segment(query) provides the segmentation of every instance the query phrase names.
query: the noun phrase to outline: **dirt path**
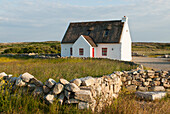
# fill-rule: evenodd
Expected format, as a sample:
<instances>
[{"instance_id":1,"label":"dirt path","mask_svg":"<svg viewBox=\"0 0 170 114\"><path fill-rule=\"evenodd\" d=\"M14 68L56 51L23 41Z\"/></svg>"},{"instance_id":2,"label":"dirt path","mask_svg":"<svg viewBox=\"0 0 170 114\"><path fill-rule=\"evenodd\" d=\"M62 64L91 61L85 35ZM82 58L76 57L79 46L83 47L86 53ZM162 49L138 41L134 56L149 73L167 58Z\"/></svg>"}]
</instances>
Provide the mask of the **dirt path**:
<instances>
[{"instance_id":1,"label":"dirt path","mask_svg":"<svg viewBox=\"0 0 170 114\"><path fill-rule=\"evenodd\" d=\"M156 58L142 57L133 57L133 61L140 64L144 65L146 67L152 68L156 70L166 70L166 71L170 70L170 58Z\"/></svg>"}]
</instances>

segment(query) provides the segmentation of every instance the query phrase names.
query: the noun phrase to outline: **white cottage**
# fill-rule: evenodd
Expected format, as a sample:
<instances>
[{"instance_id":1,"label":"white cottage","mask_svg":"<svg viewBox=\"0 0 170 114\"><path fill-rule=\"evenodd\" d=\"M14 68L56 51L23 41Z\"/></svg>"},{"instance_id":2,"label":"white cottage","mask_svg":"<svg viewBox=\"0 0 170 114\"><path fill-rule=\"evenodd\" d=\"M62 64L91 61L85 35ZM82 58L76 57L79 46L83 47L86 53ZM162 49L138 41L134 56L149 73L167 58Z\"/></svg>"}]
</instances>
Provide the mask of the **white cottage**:
<instances>
[{"instance_id":1,"label":"white cottage","mask_svg":"<svg viewBox=\"0 0 170 114\"><path fill-rule=\"evenodd\" d=\"M66 57L66 56L81 57L85 57L104 58L116 59L118 60L131 61L132 58L131 53L131 38L128 23L128 17L124 16L122 20L104 21L86 22L82 22L70 23L70 24L65 34L61 43L61 56Z\"/></svg>"}]
</instances>

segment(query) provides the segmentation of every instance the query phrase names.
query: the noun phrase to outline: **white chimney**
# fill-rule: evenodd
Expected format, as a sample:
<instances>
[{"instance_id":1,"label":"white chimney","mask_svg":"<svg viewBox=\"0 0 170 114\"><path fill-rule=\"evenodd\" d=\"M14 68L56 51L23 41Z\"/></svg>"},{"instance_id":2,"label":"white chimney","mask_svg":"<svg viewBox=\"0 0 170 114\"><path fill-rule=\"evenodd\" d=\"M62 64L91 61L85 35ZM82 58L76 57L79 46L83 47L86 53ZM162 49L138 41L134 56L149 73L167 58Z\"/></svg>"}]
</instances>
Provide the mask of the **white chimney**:
<instances>
[{"instance_id":1,"label":"white chimney","mask_svg":"<svg viewBox=\"0 0 170 114\"><path fill-rule=\"evenodd\" d=\"M125 16L122 18L122 22L128 22L128 18L129 17Z\"/></svg>"}]
</instances>

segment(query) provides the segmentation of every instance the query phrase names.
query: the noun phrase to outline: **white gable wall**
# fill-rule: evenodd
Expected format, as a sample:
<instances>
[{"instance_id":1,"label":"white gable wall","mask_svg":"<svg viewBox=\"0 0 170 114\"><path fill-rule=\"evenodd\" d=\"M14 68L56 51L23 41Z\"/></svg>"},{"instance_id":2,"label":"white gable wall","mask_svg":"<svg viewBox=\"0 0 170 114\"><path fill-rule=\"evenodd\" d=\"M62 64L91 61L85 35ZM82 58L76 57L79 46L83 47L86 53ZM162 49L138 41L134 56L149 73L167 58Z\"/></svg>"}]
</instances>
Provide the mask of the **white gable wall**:
<instances>
[{"instance_id":1,"label":"white gable wall","mask_svg":"<svg viewBox=\"0 0 170 114\"><path fill-rule=\"evenodd\" d=\"M131 49L131 38L129 29L128 22L125 22L124 27L122 32L121 41L120 40L121 44L121 60L127 61L131 61L132 60Z\"/></svg>"},{"instance_id":2,"label":"white gable wall","mask_svg":"<svg viewBox=\"0 0 170 114\"><path fill-rule=\"evenodd\" d=\"M76 41L73 45L72 48L73 46L73 56L76 57L92 57L92 47L91 46L85 38L81 35ZM79 55L79 48L83 48L84 50L84 54L83 55Z\"/></svg>"},{"instance_id":3,"label":"white gable wall","mask_svg":"<svg viewBox=\"0 0 170 114\"><path fill-rule=\"evenodd\" d=\"M63 57L67 57L65 56L70 57L71 56L70 53L70 48L74 45L72 44L62 44L61 42L61 56Z\"/></svg>"},{"instance_id":4,"label":"white gable wall","mask_svg":"<svg viewBox=\"0 0 170 114\"><path fill-rule=\"evenodd\" d=\"M98 44L97 51L97 55L96 56L100 58L107 58L120 60L121 58L121 52L120 54L121 48L121 44ZM102 48L107 48L107 56L102 56Z\"/></svg>"}]
</instances>

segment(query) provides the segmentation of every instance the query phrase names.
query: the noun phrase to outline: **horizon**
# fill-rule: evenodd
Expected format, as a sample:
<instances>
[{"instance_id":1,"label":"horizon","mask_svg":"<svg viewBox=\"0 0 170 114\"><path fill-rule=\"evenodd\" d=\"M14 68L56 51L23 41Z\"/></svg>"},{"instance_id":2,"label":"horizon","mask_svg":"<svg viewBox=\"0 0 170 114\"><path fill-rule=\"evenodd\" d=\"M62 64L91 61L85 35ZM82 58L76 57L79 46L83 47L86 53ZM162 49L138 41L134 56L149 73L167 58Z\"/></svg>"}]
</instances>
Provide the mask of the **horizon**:
<instances>
[{"instance_id":1,"label":"horizon","mask_svg":"<svg viewBox=\"0 0 170 114\"><path fill-rule=\"evenodd\" d=\"M1 0L0 9L0 43L8 42L31 42L54 41L61 41L65 33L70 22L100 21L111 20L121 20L122 16L127 16L129 19L129 24L131 36L133 42L162 42L169 43L170 41L169 33L170 27L170 20L169 22L170 14L168 13L170 10L170 2L167 0L156 0L158 1L152 0L121 0L117 1L109 0L102 1L104 0L81 0L83 1L69 0L62 1L56 0L42 0L44 1L36 0L17 0L13 1L7 0Z\"/></svg>"}]
</instances>

